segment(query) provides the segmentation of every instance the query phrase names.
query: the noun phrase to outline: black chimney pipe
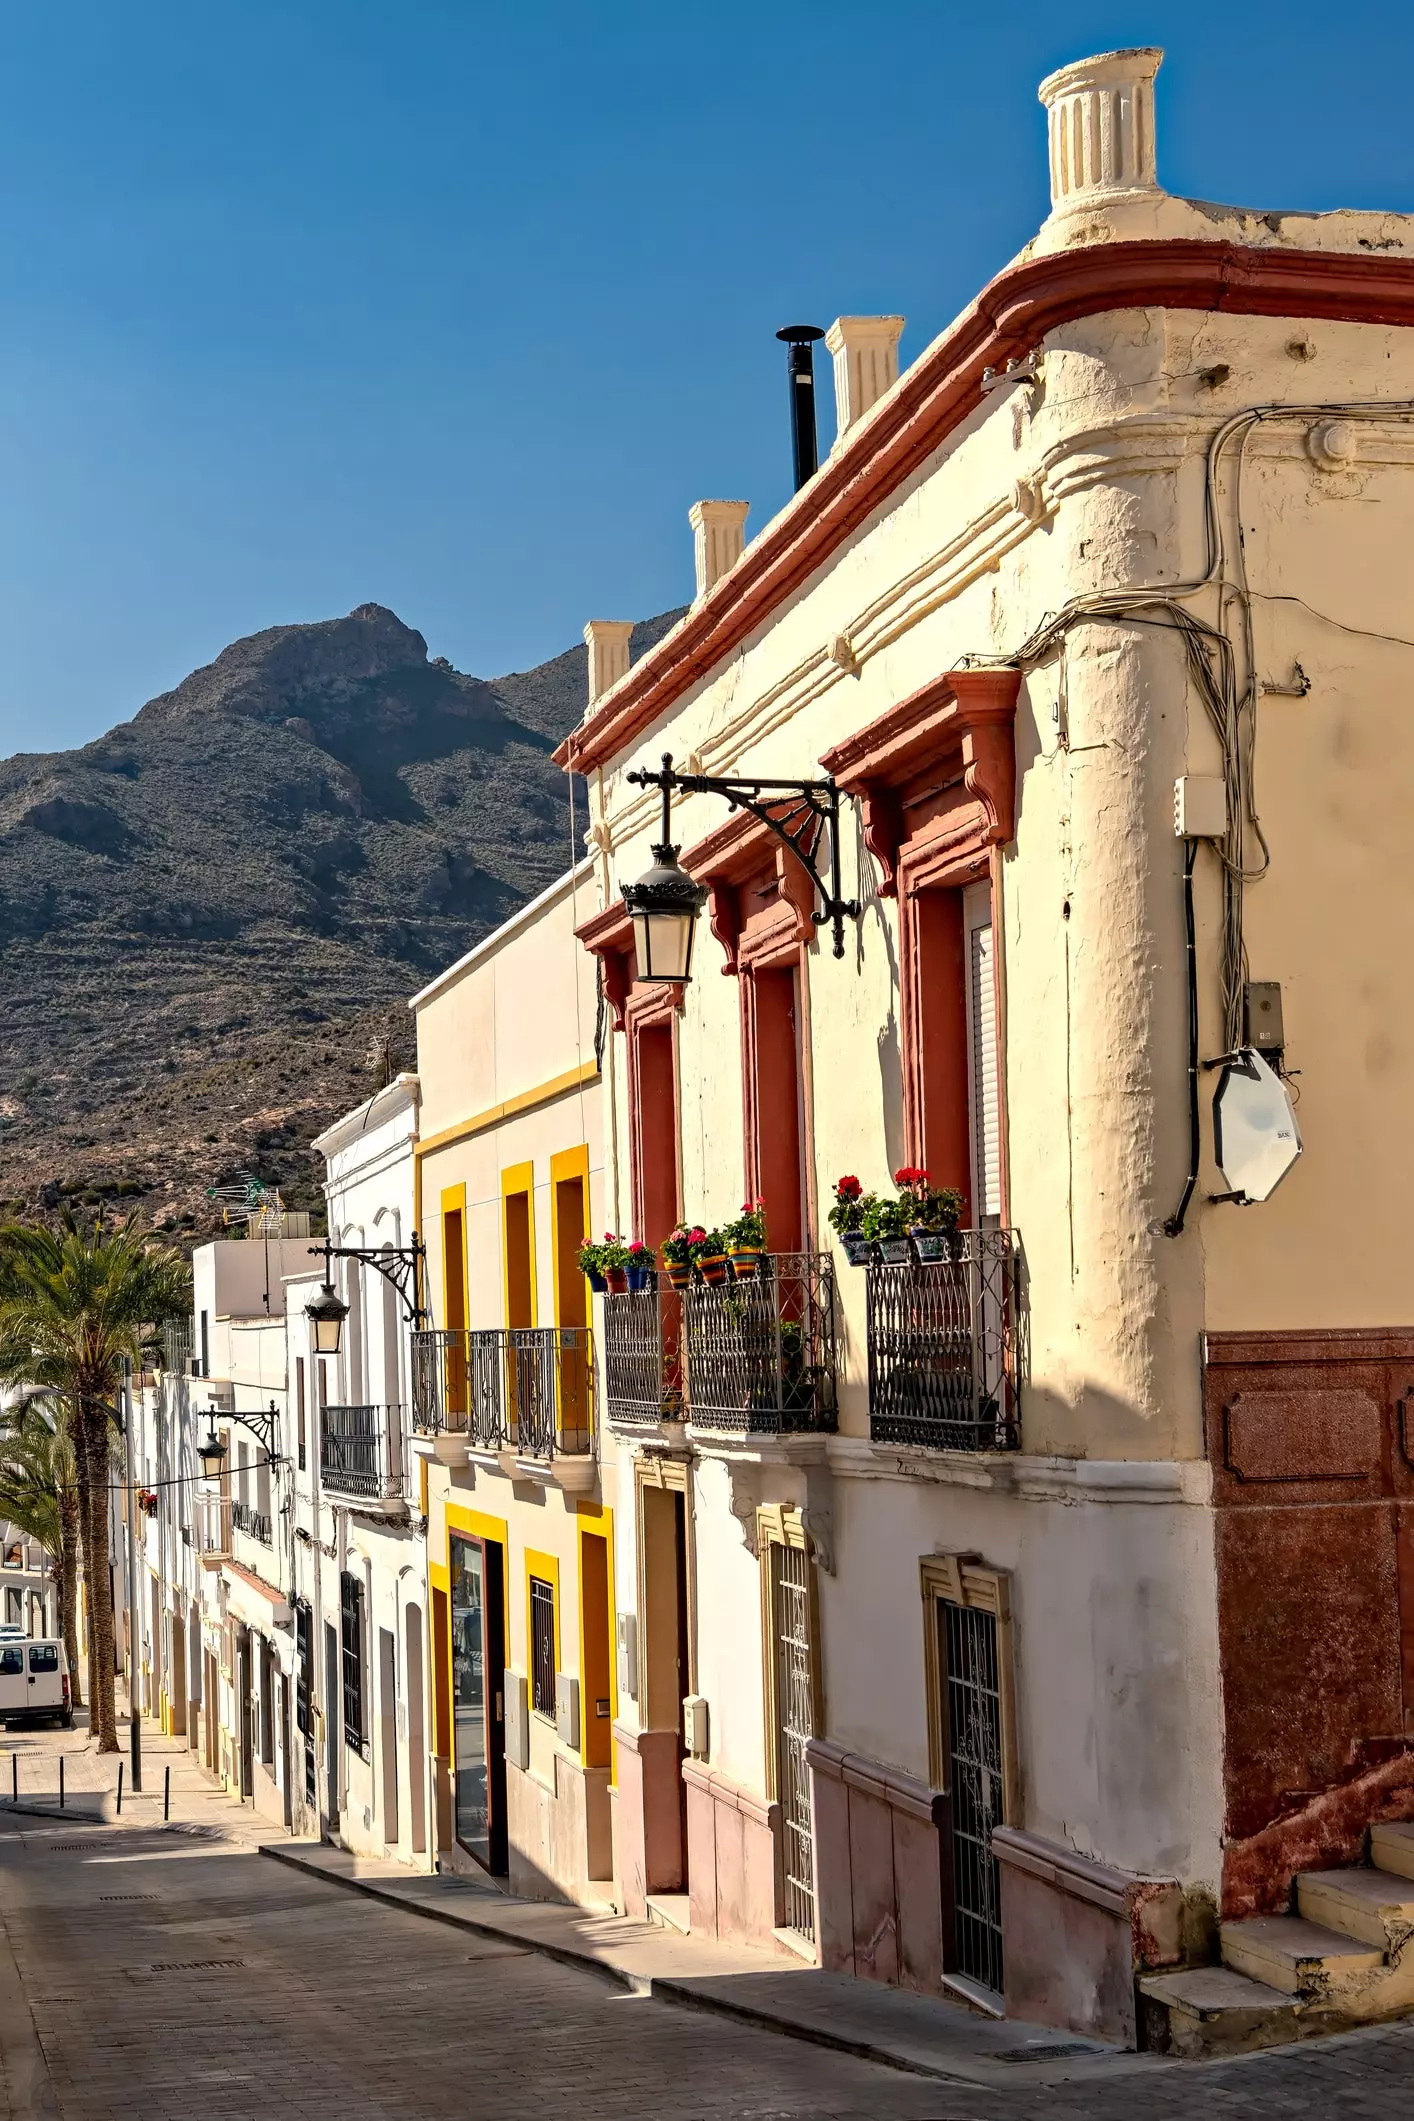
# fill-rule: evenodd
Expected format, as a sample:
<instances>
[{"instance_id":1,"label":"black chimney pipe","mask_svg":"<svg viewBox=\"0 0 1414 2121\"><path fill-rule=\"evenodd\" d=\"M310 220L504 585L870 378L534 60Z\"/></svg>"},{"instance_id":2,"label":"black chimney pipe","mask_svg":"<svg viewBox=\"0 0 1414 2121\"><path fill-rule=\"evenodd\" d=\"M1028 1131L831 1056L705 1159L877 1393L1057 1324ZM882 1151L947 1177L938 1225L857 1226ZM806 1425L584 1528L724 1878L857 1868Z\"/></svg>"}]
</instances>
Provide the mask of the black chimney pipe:
<instances>
[{"instance_id":1,"label":"black chimney pipe","mask_svg":"<svg viewBox=\"0 0 1414 2121\"><path fill-rule=\"evenodd\" d=\"M826 337L823 329L810 325L792 325L779 330L775 336L787 346L794 466L795 490L799 491L818 469L818 444L814 389L813 344Z\"/></svg>"}]
</instances>

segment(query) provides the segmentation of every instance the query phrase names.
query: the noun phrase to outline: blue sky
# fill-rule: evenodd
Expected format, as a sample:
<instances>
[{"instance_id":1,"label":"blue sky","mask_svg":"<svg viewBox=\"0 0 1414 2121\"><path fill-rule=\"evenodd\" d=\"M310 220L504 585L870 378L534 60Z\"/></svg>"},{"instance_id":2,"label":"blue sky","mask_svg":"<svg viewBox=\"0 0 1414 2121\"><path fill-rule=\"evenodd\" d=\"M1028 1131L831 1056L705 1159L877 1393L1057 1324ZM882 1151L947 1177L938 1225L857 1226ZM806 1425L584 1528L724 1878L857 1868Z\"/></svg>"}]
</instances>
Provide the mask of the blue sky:
<instances>
[{"instance_id":1,"label":"blue sky","mask_svg":"<svg viewBox=\"0 0 1414 2121\"><path fill-rule=\"evenodd\" d=\"M84 742L246 631L384 601L460 667L488 675L532 664L570 644L588 616L645 617L690 595L689 503L702 495L750 498L755 529L788 497L787 397L775 327L852 312L903 311L907 361L1032 233L1047 209L1040 76L1062 61L1125 42L1167 46L1159 87L1159 176L1170 190L1267 207L1414 206L1407 112L1414 20L1389 5L1311 6L1078 6L1066 13L854 0L657 5L399 0L3 0L0 45L0 754Z\"/></svg>"}]
</instances>

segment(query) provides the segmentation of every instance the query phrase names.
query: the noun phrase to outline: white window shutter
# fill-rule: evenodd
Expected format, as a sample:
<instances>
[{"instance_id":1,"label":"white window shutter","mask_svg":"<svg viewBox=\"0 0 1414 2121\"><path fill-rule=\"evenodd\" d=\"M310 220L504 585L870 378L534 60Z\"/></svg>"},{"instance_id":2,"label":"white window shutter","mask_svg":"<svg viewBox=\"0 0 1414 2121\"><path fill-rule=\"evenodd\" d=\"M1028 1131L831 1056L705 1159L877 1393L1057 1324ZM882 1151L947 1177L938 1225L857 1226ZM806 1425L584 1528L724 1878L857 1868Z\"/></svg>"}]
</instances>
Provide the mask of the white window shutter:
<instances>
[{"instance_id":1,"label":"white window shutter","mask_svg":"<svg viewBox=\"0 0 1414 2121\"><path fill-rule=\"evenodd\" d=\"M1001 1210L999 1107L993 930L989 922L969 927L970 1082L976 1218L999 1217Z\"/></svg>"}]
</instances>

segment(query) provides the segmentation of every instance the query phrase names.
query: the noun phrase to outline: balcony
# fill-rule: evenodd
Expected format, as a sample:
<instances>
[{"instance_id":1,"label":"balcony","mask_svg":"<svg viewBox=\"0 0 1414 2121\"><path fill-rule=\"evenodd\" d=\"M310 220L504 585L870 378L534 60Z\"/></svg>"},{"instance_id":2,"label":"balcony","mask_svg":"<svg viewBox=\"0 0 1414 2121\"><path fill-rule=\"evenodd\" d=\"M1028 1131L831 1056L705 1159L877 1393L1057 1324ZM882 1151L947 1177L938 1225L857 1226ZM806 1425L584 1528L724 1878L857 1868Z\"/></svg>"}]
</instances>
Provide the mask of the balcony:
<instances>
[{"instance_id":1,"label":"balcony","mask_svg":"<svg viewBox=\"0 0 1414 2121\"><path fill-rule=\"evenodd\" d=\"M463 1439L468 1449L490 1454L511 1453L528 1460L549 1460L561 1456L589 1459L593 1445L593 1381L590 1332L584 1327L423 1331L413 1335L414 1427L424 1433Z\"/></svg>"},{"instance_id":2,"label":"balcony","mask_svg":"<svg viewBox=\"0 0 1414 2121\"><path fill-rule=\"evenodd\" d=\"M757 1437L833 1431L837 1416L833 1264L826 1254L765 1254L753 1277L712 1286L698 1282L679 1292L660 1274L656 1290L605 1298L605 1398L609 1422L628 1431L685 1418L700 1432Z\"/></svg>"},{"instance_id":3,"label":"balcony","mask_svg":"<svg viewBox=\"0 0 1414 2121\"><path fill-rule=\"evenodd\" d=\"M369 1501L388 1501L402 1496L402 1408L373 1405L326 1405L320 1409L320 1473L322 1488L331 1493Z\"/></svg>"},{"instance_id":4,"label":"balcony","mask_svg":"<svg viewBox=\"0 0 1414 2121\"><path fill-rule=\"evenodd\" d=\"M272 1521L269 1515L258 1510L243 1501L235 1500L230 1504L229 1513L231 1530L240 1532L268 1549L273 1545Z\"/></svg>"},{"instance_id":5,"label":"balcony","mask_svg":"<svg viewBox=\"0 0 1414 2121\"><path fill-rule=\"evenodd\" d=\"M215 1570L231 1551L233 1505L217 1491L198 1488L195 1498L195 1532L197 1548L203 1568Z\"/></svg>"},{"instance_id":6,"label":"balcony","mask_svg":"<svg viewBox=\"0 0 1414 2121\"><path fill-rule=\"evenodd\" d=\"M960 1232L960 1257L935 1264L877 1265L866 1268L871 1437L876 1441L950 1451L987 1452L1019 1448L1018 1386L1022 1368L1024 1315L1020 1297L1020 1255L1016 1235L1010 1231Z\"/></svg>"}]
</instances>

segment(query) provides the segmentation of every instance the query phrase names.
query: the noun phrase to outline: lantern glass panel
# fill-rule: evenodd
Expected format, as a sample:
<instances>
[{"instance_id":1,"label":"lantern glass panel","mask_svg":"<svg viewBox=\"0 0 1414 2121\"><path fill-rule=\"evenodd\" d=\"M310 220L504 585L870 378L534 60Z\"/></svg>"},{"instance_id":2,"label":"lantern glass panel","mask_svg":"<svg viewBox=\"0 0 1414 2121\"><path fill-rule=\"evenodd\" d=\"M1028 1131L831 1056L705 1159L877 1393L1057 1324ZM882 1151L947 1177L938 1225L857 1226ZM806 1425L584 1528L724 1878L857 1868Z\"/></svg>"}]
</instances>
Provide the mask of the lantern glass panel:
<instances>
[{"instance_id":1,"label":"lantern glass panel","mask_svg":"<svg viewBox=\"0 0 1414 2121\"><path fill-rule=\"evenodd\" d=\"M675 909L670 911L640 911L633 915L638 979L647 982L684 982L690 977L696 915L693 909Z\"/></svg>"}]
</instances>

